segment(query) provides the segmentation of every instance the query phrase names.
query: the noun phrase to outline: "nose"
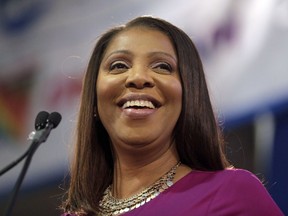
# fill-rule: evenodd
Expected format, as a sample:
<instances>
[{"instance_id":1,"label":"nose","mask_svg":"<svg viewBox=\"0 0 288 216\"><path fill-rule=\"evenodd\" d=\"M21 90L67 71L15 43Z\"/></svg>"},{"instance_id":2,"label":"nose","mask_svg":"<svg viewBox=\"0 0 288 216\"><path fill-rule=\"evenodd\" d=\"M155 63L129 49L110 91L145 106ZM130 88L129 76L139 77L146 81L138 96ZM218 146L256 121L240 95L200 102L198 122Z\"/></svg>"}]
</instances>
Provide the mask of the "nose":
<instances>
[{"instance_id":1,"label":"nose","mask_svg":"<svg viewBox=\"0 0 288 216\"><path fill-rule=\"evenodd\" d=\"M150 88L154 87L155 84L153 78L152 78L150 73L149 70L147 70L139 68L131 68L129 72L126 81L125 86L128 88L138 88L136 89Z\"/></svg>"}]
</instances>

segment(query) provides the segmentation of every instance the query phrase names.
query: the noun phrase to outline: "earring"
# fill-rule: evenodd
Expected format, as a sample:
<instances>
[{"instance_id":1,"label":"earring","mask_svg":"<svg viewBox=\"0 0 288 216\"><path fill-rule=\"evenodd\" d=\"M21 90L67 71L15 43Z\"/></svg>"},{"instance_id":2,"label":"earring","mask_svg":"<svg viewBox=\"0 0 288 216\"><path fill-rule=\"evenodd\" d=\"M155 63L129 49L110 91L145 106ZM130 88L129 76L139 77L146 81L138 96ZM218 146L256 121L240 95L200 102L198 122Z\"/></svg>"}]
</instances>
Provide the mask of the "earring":
<instances>
[{"instance_id":1,"label":"earring","mask_svg":"<svg viewBox=\"0 0 288 216\"><path fill-rule=\"evenodd\" d=\"M97 116L97 108L95 106L93 109L93 115L95 119Z\"/></svg>"}]
</instances>

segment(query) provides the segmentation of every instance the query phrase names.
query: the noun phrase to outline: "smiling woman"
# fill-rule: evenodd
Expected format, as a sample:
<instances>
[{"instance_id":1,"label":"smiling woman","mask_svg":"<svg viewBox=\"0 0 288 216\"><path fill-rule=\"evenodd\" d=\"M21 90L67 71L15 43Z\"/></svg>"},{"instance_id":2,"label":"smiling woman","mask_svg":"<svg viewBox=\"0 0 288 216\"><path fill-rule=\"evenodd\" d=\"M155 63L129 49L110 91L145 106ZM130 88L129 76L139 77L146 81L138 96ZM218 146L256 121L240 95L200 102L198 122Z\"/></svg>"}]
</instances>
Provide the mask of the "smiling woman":
<instances>
[{"instance_id":1,"label":"smiling woman","mask_svg":"<svg viewBox=\"0 0 288 216\"><path fill-rule=\"evenodd\" d=\"M146 16L134 19L124 26L116 27L103 34L97 43L88 66L82 91L82 100L79 114L76 147L71 172L71 180L67 199L63 205L66 215L172 215L277 215L282 214L258 179L247 171L230 168L223 152L223 140L212 109L200 58L197 51L190 38L180 29L161 19Z\"/></svg>"}]
</instances>

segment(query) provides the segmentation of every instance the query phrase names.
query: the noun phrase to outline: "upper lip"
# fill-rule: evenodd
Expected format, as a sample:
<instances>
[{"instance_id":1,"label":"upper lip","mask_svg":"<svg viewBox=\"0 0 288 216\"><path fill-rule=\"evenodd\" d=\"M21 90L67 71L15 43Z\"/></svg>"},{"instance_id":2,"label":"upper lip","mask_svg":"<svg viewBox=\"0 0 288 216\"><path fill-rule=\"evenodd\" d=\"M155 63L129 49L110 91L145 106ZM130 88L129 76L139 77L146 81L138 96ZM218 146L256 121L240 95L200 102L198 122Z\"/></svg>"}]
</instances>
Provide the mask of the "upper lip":
<instances>
[{"instance_id":1,"label":"upper lip","mask_svg":"<svg viewBox=\"0 0 288 216\"><path fill-rule=\"evenodd\" d=\"M155 98L153 96L146 94L142 94L130 93L126 95L121 98L117 103L118 106L122 107L127 101L142 100L147 101L151 101L153 105L157 108L158 108L162 105L160 101L159 101Z\"/></svg>"}]
</instances>

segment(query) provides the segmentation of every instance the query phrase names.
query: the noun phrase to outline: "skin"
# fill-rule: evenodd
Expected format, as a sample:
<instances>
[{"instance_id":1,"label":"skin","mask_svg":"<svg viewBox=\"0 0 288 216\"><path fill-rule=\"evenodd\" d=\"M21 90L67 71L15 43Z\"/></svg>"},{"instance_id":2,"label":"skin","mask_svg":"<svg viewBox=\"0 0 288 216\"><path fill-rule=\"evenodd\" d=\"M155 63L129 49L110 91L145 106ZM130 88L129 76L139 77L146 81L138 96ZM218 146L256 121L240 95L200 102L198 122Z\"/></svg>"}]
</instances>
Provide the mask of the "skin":
<instances>
[{"instance_id":1,"label":"skin","mask_svg":"<svg viewBox=\"0 0 288 216\"><path fill-rule=\"evenodd\" d=\"M112 192L114 196L121 198L126 198L140 191L154 182L168 171L179 161L172 134L173 130L181 112L182 94L182 88L177 65L177 56L170 40L166 35L159 31L153 30L143 27L133 27L117 35L110 43L107 48L100 66L96 89L98 109L99 116L110 137L112 146L114 151L115 161L114 177L112 187ZM130 96L134 100L138 99L152 101L157 108L153 109L146 108L144 109L133 108L123 109L122 104L127 101ZM189 172L191 168L181 165L178 169L174 180L177 181Z\"/></svg>"}]
</instances>

